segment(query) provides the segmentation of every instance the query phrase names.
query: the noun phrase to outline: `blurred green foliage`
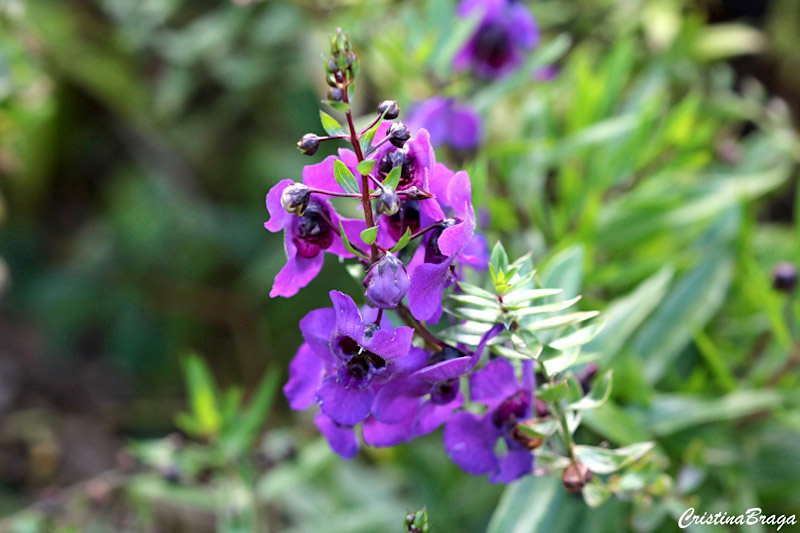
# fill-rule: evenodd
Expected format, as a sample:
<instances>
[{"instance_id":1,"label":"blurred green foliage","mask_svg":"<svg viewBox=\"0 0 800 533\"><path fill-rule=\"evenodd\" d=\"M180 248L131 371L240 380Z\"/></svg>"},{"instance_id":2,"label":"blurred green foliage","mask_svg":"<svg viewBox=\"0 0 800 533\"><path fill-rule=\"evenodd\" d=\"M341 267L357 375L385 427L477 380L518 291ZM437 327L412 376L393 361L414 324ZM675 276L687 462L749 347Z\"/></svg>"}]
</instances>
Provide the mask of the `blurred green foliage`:
<instances>
[{"instance_id":1,"label":"blurred green foliage","mask_svg":"<svg viewBox=\"0 0 800 533\"><path fill-rule=\"evenodd\" d=\"M406 511L428 506L432 531L562 532L671 531L684 508L737 513L758 505L771 514L796 514L800 473L800 301L771 289L770 270L781 259L800 265L800 189L797 185L798 142L788 107L740 68L737 57L772 57L793 102L800 93L794 49L800 11L793 0L773 1L760 30L736 13L725 23L708 23L724 2L665 0L543 0L530 5L543 30L543 42L521 72L497 83L479 84L449 71L449 59L471 26L453 17L454 2L252 2L0 0L0 257L8 266L10 287L3 297L0 317L32 323L43 340L46 357L64 359L77 367L91 357L109 358L138 384L130 406L148 409L127 432L164 434L176 411L148 408L175 397L181 385L179 352L192 347L211 359L213 373L195 359L185 360L191 401L178 426L196 439L185 447L167 439L138 444L148 471L121 483L137 518L127 531L147 530L167 515L212 517L167 521L177 528L218 526L220 531L247 531L254 521L278 531L400 532ZM625 476L607 477L608 490L621 496L593 509L563 491L553 478L527 478L504 490L462 473L446 459L437 435L390 450L367 450L364 458L345 464L329 452L306 415L289 417L278 396L260 450L278 463L257 468L239 443L223 463L234 465L203 484L195 479L223 440L212 438L227 424L248 426L238 437L249 442L270 408L270 380L243 405L240 392L220 393L231 381L254 390L267 368L284 368L300 342L296 323L330 287L357 288L339 265L329 261L319 279L290 301L267 299L271 279L284 261L281 239L264 231L264 194L278 179L297 177L308 162L293 146L302 133L321 130L316 109L325 89L318 55L336 25L348 28L362 62L357 112L370 116L377 101L396 97L404 110L433 93L459 96L480 110L487 126L484 146L474 154L437 151L438 160L469 169L478 206L489 211L489 235L503 240L513 257L532 251L535 265L554 274L548 286L563 287L565 297L584 293L583 307L602 310L607 327L587 346L604 371L614 370L614 388L606 405L585 415L578 441L617 446L655 439L655 460ZM102 512L92 519L67 513L61 531L106 531ZM28 513L17 516L13 531L49 531L63 522ZM559 71L552 81L534 81L530 72L554 63ZM188 462L189 478L170 482L169 467ZM653 491L627 498L627 490L648 484Z\"/></svg>"}]
</instances>

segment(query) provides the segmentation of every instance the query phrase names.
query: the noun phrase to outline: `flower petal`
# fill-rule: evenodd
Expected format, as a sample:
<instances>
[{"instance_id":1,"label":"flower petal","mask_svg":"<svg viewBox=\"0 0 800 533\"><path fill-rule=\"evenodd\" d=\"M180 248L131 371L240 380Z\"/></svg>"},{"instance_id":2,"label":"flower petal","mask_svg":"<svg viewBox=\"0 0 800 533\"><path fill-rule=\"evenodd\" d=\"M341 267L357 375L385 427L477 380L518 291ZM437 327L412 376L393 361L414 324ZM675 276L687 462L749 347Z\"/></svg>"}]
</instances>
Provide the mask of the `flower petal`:
<instances>
[{"instance_id":1,"label":"flower petal","mask_svg":"<svg viewBox=\"0 0 800 533\"><path fill-rule=\"evenodd\" d=\"M533 454L527 450L512 450L499 460L499 468L490 474L489 479L490 483L510 483L523 476L531 473L533 468Z\"/></svg>"},{"instance_id":2,"label":"flower petal","mask_svg":"<svg viewBox=\"0 0 800 533\"><path fill-rule=\"evenodd\" d=\"M413 421L413 417L395 424L385 424L381 422L374 417L369 417L364 423L362 427L362 436L366 444L377 447L383 447L394 446L403 442L409 441L412 437L411 425Z\"/></svg>"},{"instance_id":3,"label":"flower petal","mask_svg":"<svg viewBox=\"0 0 800 533\"><path fill-rule=\"evenodd\" d=\"M407 355L411 346L414 332L413 328L404 326L391 330L378 329L369 339L365 339L362 345L363 347L387 361L403 357Z\"/></svg>"},{"instance_id":4,"label":"flower petal","mask_svg":"<svg viewBox=\"0 0 800 533\"><path fill-rule=\"evenodd\" d=\"M335 422L342 425L352 426L364 420L371 410L374 397L373 391L368 387L361 389L347 388L334 377L329 377L323 381L317 392L317 399L323 412Z\"/></svg>"},{"instance_id":5,"label":"flower petal","mask_svg":"<svg viewBox=\"0 0 800 533\"><path fill-rule=\"evenodd\" d=\"M270 220L264 224L265 228L272 232L276 232L282 230L291 220L294 215L290 214L282 207L281 198L284 189L295 182L291 180L285 179L279 182L269 190L266 199L266 203L267 209L270 215Z\"/></svg>"},{"instance_id":6,"label":"flower petal","mask_svg":"<svg viewBox=\"0 0 800 533\"><path fill-rule=\"evenodd\" d=\"M324 371L323 361L313 352L309 345L303 343L289 365L289 380L282 388L291 409L302 410L308 408L315 402L316 392L321 383Z\"/></svg>"},{"instance_id":7,"label":"flower petal","mask_svg":"<svg viewBox=\"0 0 800 533\"><path fill-rule=\"evenodd\" d=\"M337 424L322 413L318 413L314 420L315 425L326 438L333 451L345 459L350 459L357 455L359 448L359 444L352 427L345 427Z\"/></svg>"},{"instance_id":8,"label":"flower petal","mask_svg":"<svg viewBox=\"0 0 800 533\"><path fill-rule=\"evenodd\" d=\"M435 430L449 419L453 411L462 406L464 400L463 395L459 392L455 398L449 403L437 405L429 401L425 402L420 409L414 429L414 437L427 434Z\"/></svg>"},{"instance_id":9,"label":"flower petal","mask_svg":"<svg viewBox=\"0 0 800 533\"><path fill-rule=\"evenodd\" d=\"M294 296L302 288L308 285L317 275L320 271L324 262L324 258L323 254L319 254L313 257L309 258L298 256L296 248L287 234L285 238L285 243L287 254L287 263L276 276L270 294L271 299L278 296L288 298Z\"/></svg>"},{"instance_id":10,"label":"flower petal","mask_svg":"<svg viewBox=\"0 0 800 533\"><path fill-rule=\"evenodd\" d=\"M410 374L417 371L425 366L430 357L430 354L421 348L411 346L406 356L393 359L387 362L392 375L405 374Z\"/></svg>"},{"instance_id":11,"label":"flower petal","mask_svg":"<svg viewBox=\"0 0 800 533\"><path fill-rule=\"evenodd\" d=\"M432 264L428 263L417 266L411 276L411 282L408 294L409 307L412 314L416 319L426 321L436 321L442 314L441 301L442 293L450 281L450 266L452 262L452 258L438 264Z\"/></svg>"},{"instance_id":12,"label":"flower petal","mask_svg":"<svg viewBox=\"0 0 800 533\"><path fill-rule=\"evenodd\" d=\"M443 438L445 450L450 458L467 473L478 475L484 474L494 471L498 466L498 460L494 453L494 447L499 433L488 417L481 417L475 414L462 411L457 413L446 423Z\"/></svg>"},{"instance_id":13,"label":"flower petal","mask_svg":"<svg viewBox=\"0 0 800 533\"><path fill-rule=\"evenodd\" d=\"M364 331L364 325L362 317L357 306L351 297L339 291L333 290L329 293L335 312L335 317L336 325L331 337L349 337L360 343L362 339Z\"/></svg>"},{"instance_id":14,"label":"flower petal","mask_svg":"<svg viewBox=\"0 0 800 533\"><path fill-rule=\"evenodd\" d=\"M419 409L422 397L430 391L431 386L418 380L402 377L391 381L382 386L376 395L372 410L376 418L385 424L395 424L415 415Z\"/></svg>"},{"instance_id":15,"label":"flower petal","mask_svg":"<svg viewBox=\"0 0 800 533\"><path fill-rule=\"evenodd\" d=\"M335 311L331 308L321 308L309 312L300 320L299 327L305 341L318 357L330 361L334 361L334 357L330 350L330 341L331 333L335 326Z\"/></svg>"},{"instance_id":16,"label":"flower petal","mask_svg":"<svg viewBox=\"0 0 800 533\"><path fill-rule=\"evenodd\" d=\"M510 362L505 359L495 359L488 362L485 367L470 376L470 400L479 401L490 406L495 405L517 392L520 388L517 381L514 368Z\"/></svg>"}]
</instances>

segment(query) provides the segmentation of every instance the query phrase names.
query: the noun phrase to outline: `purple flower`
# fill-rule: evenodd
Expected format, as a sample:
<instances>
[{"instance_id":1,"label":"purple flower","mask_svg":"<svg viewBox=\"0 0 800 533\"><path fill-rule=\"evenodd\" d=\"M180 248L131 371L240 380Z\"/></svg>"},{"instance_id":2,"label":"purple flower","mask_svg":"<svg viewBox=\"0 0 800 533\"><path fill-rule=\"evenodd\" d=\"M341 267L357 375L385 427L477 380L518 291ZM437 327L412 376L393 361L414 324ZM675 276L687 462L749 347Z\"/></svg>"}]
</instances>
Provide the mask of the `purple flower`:
<instances>
[{"instance_id":1,"label":"purple flower","mask_svg":"<svg viewBox=\"0 0 800 533\"><path fill-rule=\"evenodd\" d=\"M460 391L460 378L473 369L479 361L487 343L503 330L503 325L496 325L483 336L478 346L471 356L451 346L446 346L429 360L428 365L421 369L408 375L398 377L382 387L376 397L373 407L373 416L366 420L363 429L363 436L366 443L375 446L390 446L409 441L419 436L430 433L446 422L454 410L462 406L463 397Z\"/></svg>"},{"instance_id":2,"label":"purple flower","mask_svg":"<svg viewBox=\"0 0 800 533\"><path fill-rule=\"evenodd\" d=\"M448 145L455 149L464 150L474 149L479 144L482 131L481 119L477 112L468 106L457 102L453 99L436 96L425 101L416 107L407 121L409 127L413 132L424 127L429 133L432 145Z\"/></svg>"},{"instance_id":3,"label":"purple flower","mask_svg":"<svg viewBox=\"0 0 800 533\"><path fill-rule=\"evenodd\" d=\"M459 70L471 69L478 77L493 78L502 76L516 69L522 64L525 53L535 47L539 40L539 31L533 16L522 3L511 0L463 0L458 9L458 14L463 17L479 12L482 17L477 29L454 59L454 69Z\"/></svg>"},{"instance_id":4,"label":"purple flower","mask_svg":"<svg viewBox=\"0 0 800 533\"><path fill-rule=\"evenodd\" d=\"M366 288L366 299L374 306L381 309L388 309L396 307L406 295L409 287L409 278L404 264L391 253L387 252L382 258L371 266L363 282Z\"/></svg>"},{"instance_id":5,"label":"purple flower","mask_svg":"<svg viewBox=\"0 0 800 533\"><path fill-rule=\"evenodd\" d=\"M518 384L512 363L505 359L494 359L483 368L470 376L470 395L472 400L482 403L487 407L486 414L480 415L465 411L458 412L446 423L444 433L444 446L450 458L466 472L476 475L489 474L489 481L493 483L509 483L532 471L533 454L512 437L517 422L531 418L532 388L532 367L529 361L523 363L523 382ZM503 438L506 448L505 452L496 452L496 443Z\"/></svg>"},{"instance_id":6,"label":"purple flower","mask_svg":"<svg viewBox=\"0 0 800 533\"><path fill-rule=\"evenodd\" d=\"M305 409L316 401L325 415L341 426L352 426L360 422L369 414L378 386L396 374L415 370L424 364L424 358L415 353L408 357L413 333L413 328L384 329L373 323L365 324L359 309L350 297L338 291L330 291L333 308L324 308L311 311L299 323L305 341L290 365L290 379L283 389L292 409Z\"/></svg>"},{"instance_id":7,"label":"purple flower","mask_svg":"<svg viewBox=\"0 0 800 533\"><path fill-rule=\"evenodd\" d=\"M284 209L281 201L284 190L295 183L287 179L279 182L267 193L266 204L271 219L265 223L265 228L272 232L284 231L287 263L276 276L269 297L291 297L313 280L321 269L324 262L323 252L331 253L340 257L353 257L343 246L339 232L339 223L342 223L349 240L361 244L360 233L367 225L361 220L346 219L339 217L331 205L323 196L312 193L302 216L295 216ZM303 171L303 183L309 187L325 190L341 190L335 181L333 169L335 157L330 156L318 164L306 166ZM347 156L346 151L341 151L340 155Z\"/></svg>"},{"instance_id":8,"label":"purple flower","mask_svg":"<svg viewBox=\"0 0 800 533\"><path fill-rule=\"evenodd\" d=\"M393 168L400 166L401 170L400 182L395 190L402 191L414 186L427 191L428 175L432 172L435 162L435 158L428 131L423 129L420 130L400 148L388 142L381 145L369 159L375 159L377 163L373 172L376 178L383 180ZM376 144L386 136L393 123L384 121L378 128L373 143Z\"/></svg>"},{"instance_id":9,"label":"purple flower","mask_svg":"<svg viewBox=\"0 0 800 533\"><path fill-rule=\"evenodd\" d=\"M441 164L437 164L430 184L431 190L436 196L436 201L445 209L452 213L454 218L444 219L440 227L428 233L424 248L421 244L416 257L424 252L423 264L412 264L411 283L408 294L409 309L417 320L437 321L442 314L441 299L443 290L454 283L456 279L454 262L460 253L469 245L475 231L475 216L471 201L471 185L469 177L464 170L454 173Z\"/></svg>"}]
</instances>

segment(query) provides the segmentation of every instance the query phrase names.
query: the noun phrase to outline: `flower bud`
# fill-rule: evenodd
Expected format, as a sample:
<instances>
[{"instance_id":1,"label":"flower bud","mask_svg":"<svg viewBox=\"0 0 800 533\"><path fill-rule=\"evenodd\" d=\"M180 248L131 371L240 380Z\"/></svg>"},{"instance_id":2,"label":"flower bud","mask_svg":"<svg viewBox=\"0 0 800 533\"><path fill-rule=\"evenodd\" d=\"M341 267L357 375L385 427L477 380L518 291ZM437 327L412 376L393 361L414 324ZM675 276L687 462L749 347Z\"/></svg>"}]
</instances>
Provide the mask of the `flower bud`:
<instances>
[{"instance_id":1,"label":"flower bud","mask_svg":"<svg viewBox=\"0 0 800 533\"><path fill-rule=\"evenodd\" d=\"M281 197L281 205L287 212L292 213L298 216L302 216L305 212L310 200L310 191L308 187L301 183L294 183L283 190Z\"/></svg>"},{"instance_id":2,"label":"flower bud","mask_svg":"<svg viewBox=\"0 0 800 533\"><path fill-rule=\"evenodd\" d=\"M411 186L403 190L403 192L406 198L416 200L433 198L434 195L415 186Z\"/></svg>"},{"instance_id":3,"label":"flower bud","mask_svg":"<svg viewBox=\"0 0 800 533\"><path fill-rule=\"evenodd\" d=\"M797 269L790 262L782 262L775 266L773 273L773 289L789 293L793 291L797 283Z\"/></svg>"},{"instance_id":4,"label":"flower bud","mask_svg":"<svg viewBox=\"0 0 800 533\"><path fill-rule=\"evenodd\" d=\"M429 533L429 526L427 510L424 508L419 511L407 513L404 523L407 533Z\"/></svg>"},{"instance_id":5,"label":"flower bud","mask_svg":"<svg viewBox=\"0 0 800 533\"><path fill-rule=\"evenodd\" d=\"M566 467L562 475L562 482L567 491L575 493L581 491L585 485L589 483L594 476L587 466L581 463L574 463Z\"/></svg>"},{"instance_id":6,"label":"flower bud","mask_svg":"<svg viewBox=\"0 0 800 533\"><path fill-rule=\"evenodd\" d=\"M317 151L319 147L320 141L319 137L317 135L312 133L309 133L304 135L297 144L298 148L303 154L308 155L314 155Z\"/></svg>"},{"instance_id":7,"label":"flower bud","mask_svg":"<svg viewBox=\"0 0 800 533\"><path fill-rule=\"evenodd\" d=\"M382 258L371 266L363 282L366 289L366 297L370 304L378 308L387 309L396 307L407 293L410 281L405 266L395 255L387 252Z\"/></svg>"},{"instance_id":8,"label":"flower bud","mask_svg":"<svg viewBox=\"0 0 800 533\"><path fill-rule=\"evenodd\" d=\"M411 135L407 126L401 122L395 122L390 127L388 131L389 142L391 142L395 147L402 148Z\"/></svg>"},{"instance_id":9,"label":"flower bud","mask_svg":"<svg viewBox=\"0 0 800 533\"><path fill-rule=\"evenodd\" d=\"M342 102L344 98L342 89L335 87L333 87L328 90L327 95L327 99L331 101L338 102Z\"/></svg>"},{"instance_id":10,"label":"flower bud","mask_svg":"<svg viewBox=\"0 0 800 533\"><path fill-rule=\"evenodd\" d=\"M399 107L396 101L392 100L385 100L379 104L378 108L378 112L382 115L384 119L391 120L396 119L399 115Z\"/></svg>"},{"instance_id":11,"label":"flower bud","mask_svg":"<svg viewBox=\"0 0 800 533\"><path fill-rule=\"evenodd\" d=\"M389 189L384 189L381 193L376 203L376 209L379 214L384 214L388 216L392 216L398 212L400 208L399 198L395 192Z\"/></svg>"},{"instance_id":12,"label":"flower bud","mask_svg":"<svg viewBox=\"0 0 800 533\"><path fill-rule=\"evenodd\" d=\"M534 422L538 422L538 420L531 420L517 423L512 429L510 433L511 438L528 450L533 450L538 448L543 444L544 440L543 438L533 436L525 432L524 428L520 427Z\"/></svg>"}]
</instances>

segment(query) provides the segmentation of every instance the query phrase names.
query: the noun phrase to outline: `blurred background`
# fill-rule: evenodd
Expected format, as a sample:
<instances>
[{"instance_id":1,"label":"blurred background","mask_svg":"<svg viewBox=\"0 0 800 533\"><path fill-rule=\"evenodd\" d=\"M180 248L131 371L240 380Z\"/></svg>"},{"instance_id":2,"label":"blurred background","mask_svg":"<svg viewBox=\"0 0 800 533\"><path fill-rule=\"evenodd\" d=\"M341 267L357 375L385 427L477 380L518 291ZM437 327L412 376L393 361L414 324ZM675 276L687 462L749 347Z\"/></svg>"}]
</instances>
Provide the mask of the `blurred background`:
<instances>
[{"instance_id":1,"label":"blurred background","mask_svg":"<svg viewBox=\"0 0 800 533\"><path fill-rule=\"evenodd\" d=\"M785 273L800 264L797 119L800 115L800 4L794 0L541 0L525 2L536 17L543 37L521 72L492 83L452 74L449 61L469 29L455 14L454 1L0 0L0 511L6 531L250 531L254 522L265 531L401 532L404 513L427 504L436 531L674 531L674 515L691 504L709 510L760 508L779 515L800 510L800 470L800 306L797 295L772 273L781 261ZM507 490L462 473L446 459L437 434L391 450L367 450L351 463L340 462L319 439L307 413L291 413L279 391L268 403L264 375L281 385L300 339L297 322L308 310L325 305L328 289L360 290L341 265L329 258L320 276L291 301L267 297L273 278L285 261L281 236L264 231L266 191L281 178L299 179L302 166L320 161L333 146L308 159L294 145L305 132L321 132L318 111L326 89L320 56L336 26L348 31L361 60L355 114L371 117L380 100L397 99L404 110L437 93L457 97L480 112L485 126L480 149L467 152L441 148L436 159L469 170L491 242L501 238L514 257L533 250L535 262L566 273L561 282L583 292L585 308L603 310L610 325L590 346L616 375L612 400L579 430L588 442L656 439L663 476L652 492L592 509L541 479L526 480ZM240 389L264 435L242 449L235 483L207 443L215 430L175 421L201 386ZM215 494L219 487L233 487L223 505Z\"/></svg>"}]
</instances>

